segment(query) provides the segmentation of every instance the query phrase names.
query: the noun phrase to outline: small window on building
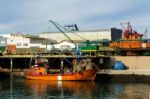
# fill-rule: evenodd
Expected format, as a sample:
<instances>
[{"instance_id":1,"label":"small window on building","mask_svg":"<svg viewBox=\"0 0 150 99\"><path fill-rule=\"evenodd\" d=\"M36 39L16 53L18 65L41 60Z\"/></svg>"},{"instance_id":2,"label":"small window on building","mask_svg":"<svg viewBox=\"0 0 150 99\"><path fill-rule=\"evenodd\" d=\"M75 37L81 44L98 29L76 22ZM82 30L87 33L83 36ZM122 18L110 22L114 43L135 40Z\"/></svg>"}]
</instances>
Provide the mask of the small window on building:
<instances>
[{"instance_id":1,"label":"small window on building","mask_svg":"<svg viewBox=\"0 0 150 99\"><path fill-rule=\"evenodd\" d=\"M28 44L23 44L23 46L28 46Z\"/></svg>"},{"instance_id":2,"label":"small window on building","mask_svg":"<svg viewBox=\"0 0 150 99\"><path fill-rule=\"evenodd\" d=\"M21 43L17 43L17 46L21 46Z\"/></svg>"}]
</instances>

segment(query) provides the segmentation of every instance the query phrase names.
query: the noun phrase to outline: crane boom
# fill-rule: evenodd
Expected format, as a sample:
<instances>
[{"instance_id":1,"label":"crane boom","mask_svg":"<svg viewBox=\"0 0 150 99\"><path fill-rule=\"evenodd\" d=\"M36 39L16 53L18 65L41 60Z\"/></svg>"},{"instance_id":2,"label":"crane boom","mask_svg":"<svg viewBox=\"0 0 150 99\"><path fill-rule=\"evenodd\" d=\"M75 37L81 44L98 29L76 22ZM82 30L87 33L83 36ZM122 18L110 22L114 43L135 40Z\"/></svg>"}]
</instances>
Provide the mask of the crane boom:
<instances>
[{"instance_id":1,"label":"crane boom","mask_svg":"<svg viewBox=\"0 0 150 99\"><path fill-rule=\"evenodd\" d=\"M74 45L75 43L76 48L75 49L75 54L79 54L76 52L80 52L79 51L77 44L64 32L61 28L58 27L60 27L64 28L62 26L55 22L51 20L48 21L51 22L62 34L63 32L63 35L69 39Z\"/></svg>"},{"instance_id":2,"label":"crane boom","mask_svg":"<svg viewBox=\"0 0 150 99\"><path fill-rule=\"evenodd\" d=\"M78 36L78 37L82 38L82 39L87 41L88 40L83 37L79 35L74 33L74 35Z\"/></svg>"},{"instance_id":3,"label":"crane boom","mask_svg":"<svg viewBox=\"0 0 150 99\"><path fill-rule=\"evenodd\" d=\"M66 34L63 30L59 28L57 23L51 20L48 21L51 22L59 31L63 33L63 35L69 39L70 41L74 43L74 41L67 35Z\"/></svg>"}]
</instances>

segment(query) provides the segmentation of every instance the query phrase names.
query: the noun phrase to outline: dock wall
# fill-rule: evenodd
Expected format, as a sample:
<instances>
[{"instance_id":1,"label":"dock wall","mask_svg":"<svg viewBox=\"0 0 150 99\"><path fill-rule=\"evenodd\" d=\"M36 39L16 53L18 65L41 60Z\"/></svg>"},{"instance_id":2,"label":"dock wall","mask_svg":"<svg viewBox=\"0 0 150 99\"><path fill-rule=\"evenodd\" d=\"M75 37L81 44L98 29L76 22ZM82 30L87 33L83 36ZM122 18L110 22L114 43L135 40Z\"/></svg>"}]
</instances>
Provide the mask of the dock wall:
<instances>
[{"instance_id":1,"label":"dock wall","mask_svg":"<svg viewBox=\"0 0 150 99\"><path fill-rule=\"evenodd\" d=\"M103 81L132 81L130 82L135 81L150 81L150 56L113 56L115 57L111 57L108 64L109 66L109 67L113 66L115 61L121 61L126 65L124 66L128 66L128 69L124 70L114 70L110 68L108 70L108 68L106 69L100 69L100 70L97 74L96 80Z\"/></svg>"},{"instance_id":2,"label":"dock wall","mask_svg":"<svg viewBox=\"0 0 150 99\"><path fill-rule=\"evenodd\" d=\"M142 80L149 81L150 81L150 56L114 56L110 57L99 57L93 58L93 61L97 67L98 65L100 69L98 73L96 78L101 81L101 79L104 80L108 79L108 80L129 81L135 80L140 81L144 81ZM24 76L24 70L25 72L28 68L29 70L30 58L13 58L13 62L12 75L23 76ZM6 58L5 57L0 59L0 67L4 68L6 68L2 71L11 72L10 60L9 56L8 58ZM111 69L115 62L116 61L121 61L126 65L124 66L128 66L129 69L125 70L115 70ZM53 67L54 65L55 67L60 65L60 59L58 58L48 58L48 60L50 63L49 65ZM68 65L69 67L70 63L69 65L65 59L64 61L64 65ZM71 61L74 59L72 58L68 58L69 61ZM33 62L30 63L33 65L35 63L33 59ZM101 58L104 61L100 62Z\"/></svg>"},{"instance_id":3,"label":"dock wall","mask_svg":"<svg viewBox=\"0 0 150 99\"><path fill-rule=\"evenodd\" d=\"M113 60L117 60L118 62L118 60L122 61L125 65L129 67L129 70L133 69L132 70L134 69L137 70L137 69L140 70L138 69L142 70L140 69L145 70L146 70L150 69L150 56L115 56ZM113 62L112 63L113 65Z\"/></svg>"}]
</instances>

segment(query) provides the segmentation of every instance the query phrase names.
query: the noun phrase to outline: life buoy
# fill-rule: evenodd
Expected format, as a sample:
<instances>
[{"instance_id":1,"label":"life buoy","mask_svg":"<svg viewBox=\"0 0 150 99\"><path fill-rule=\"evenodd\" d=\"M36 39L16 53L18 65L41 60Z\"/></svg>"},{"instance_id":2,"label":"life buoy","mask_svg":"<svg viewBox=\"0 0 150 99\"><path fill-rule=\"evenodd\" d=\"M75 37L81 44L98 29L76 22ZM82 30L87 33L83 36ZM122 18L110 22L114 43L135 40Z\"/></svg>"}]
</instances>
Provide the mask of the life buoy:
<instances>
[{"instance_id":1,"label":"life buoy","mask_svg":"<svg viewBox=\"0 0 150 99\"><path fill-rule=\"evenodd\" d=\"M72 62L73 65L76 65L77 64L77 60L74 59Z\"/></svg>"}]
</instances>

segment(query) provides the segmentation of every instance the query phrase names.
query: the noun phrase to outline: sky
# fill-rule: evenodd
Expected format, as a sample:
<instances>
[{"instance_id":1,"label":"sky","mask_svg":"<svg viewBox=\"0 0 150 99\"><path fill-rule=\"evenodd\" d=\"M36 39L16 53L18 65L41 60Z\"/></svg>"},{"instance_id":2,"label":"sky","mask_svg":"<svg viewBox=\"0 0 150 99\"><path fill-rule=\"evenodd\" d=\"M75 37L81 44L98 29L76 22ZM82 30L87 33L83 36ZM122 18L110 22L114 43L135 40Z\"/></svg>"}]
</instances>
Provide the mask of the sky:
<instances>
[{"instance_id":1,"label":"sky","mask_svg":"<svg viewBox=\"0 0 150 99\"><path fill-rule=\"evenodd\" d=\"M80 30L90 30L101 29L105 29L113 27L122 29L122 28L119 23L125 23L130 22L132 25L133 29L134 29L142 33L144 33L147 28L147 34L150 33L150 4L150 0L0 0L0 33L9 33L16 32L36 34L43 32L47 32L52 30L56 27L53 27L49 20L52 20L58 23L63 26L66 24L77 24Z\"/></svg>"}]
</instances>

